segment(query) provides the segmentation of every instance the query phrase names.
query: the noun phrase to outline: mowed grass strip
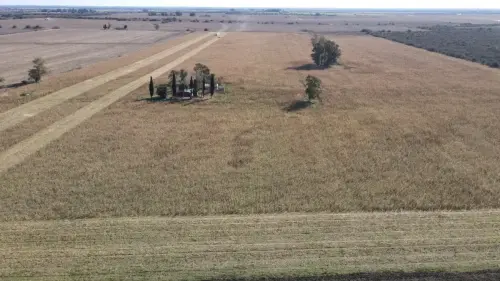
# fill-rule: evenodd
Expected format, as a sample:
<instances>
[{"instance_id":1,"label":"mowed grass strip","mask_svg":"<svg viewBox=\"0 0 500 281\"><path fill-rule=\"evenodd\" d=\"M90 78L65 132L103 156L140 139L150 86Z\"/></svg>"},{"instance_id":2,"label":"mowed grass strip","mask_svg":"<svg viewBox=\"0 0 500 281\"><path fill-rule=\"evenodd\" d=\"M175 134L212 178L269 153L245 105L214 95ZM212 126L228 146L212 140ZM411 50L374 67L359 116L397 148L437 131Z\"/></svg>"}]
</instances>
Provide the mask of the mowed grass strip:
<instances>
[{"instance_id":1,"label":"mowed grass strip","mask_svg":"<svg viewBox=\"0 0 500 281\"><path fill-rule=\"evenodd\" d=\"M165 65L183 55L183 54L195 49L200 45L212 39L213 38L206 38L195 44L191 45L180 51L172 54L164 58L156 60L150 64L128 74L119 77L85 92L82 94L69 99L47 110L40 113L34 118L29 118L3 131L0 130L0 151L6 150L9 147L23 140L53 123L67 116L97 99L145 75ZM168 79L155 80L156 83L166 83ZM149 80L148 78L145 82L146 84Z\"/></svg>"},{"instance_id":2,"label":"mowed grass strip","mask_svg":"<svg viewBox=\"0 0 500 281\"><path fill-rule=\"evenodd\" d=\"M54 280L68 280L72 278L99 280L114 278L122 280L134 280L138 278L161 280L189 279L228 276L295 276L372 271L413 271L432 270L459 271L500 268L500 211L472 211L468 212L428 212L376 213L332 214L287 214L240 216L163 218L156 217L30 222L12 222L0 223L0 257L3 261L0 274L3 280L50 278Z\"/></svg>"},{"instance_id":3,"label":"mowed grass strip","mask_svg":"<svg viewBox=\"0 0 500 281\"><path fill-rule=\"evenodd\" d=\"M2 113L0 113L0 131L5 130L52 107L62 103L69 99L77 96L85 92L119 77L126 75L175 53L184 49L214 34L215 33L207 33L166 50L152 56L136 62L132 64L109 72L104 74L60 90L36 100L12 109Z\"/></svg>"}]
</instances>

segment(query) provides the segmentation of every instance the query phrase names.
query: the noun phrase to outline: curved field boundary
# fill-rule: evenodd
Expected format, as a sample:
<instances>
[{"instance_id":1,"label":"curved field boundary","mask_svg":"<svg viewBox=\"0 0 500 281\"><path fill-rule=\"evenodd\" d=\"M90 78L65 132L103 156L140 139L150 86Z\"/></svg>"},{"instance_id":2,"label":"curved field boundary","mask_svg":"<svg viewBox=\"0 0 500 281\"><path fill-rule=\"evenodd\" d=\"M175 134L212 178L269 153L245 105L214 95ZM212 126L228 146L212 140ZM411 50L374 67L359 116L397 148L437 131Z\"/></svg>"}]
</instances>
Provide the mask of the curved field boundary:
<instances>
[{"instance_id":1,"label":"curved field boundary","mask_svg":"<svg viewBox=\"0 0 500 281\"><path fill-rule=\"evenodd\" d=\"M98 112L146 83L150 77L156 78L167 72L191 57L195 55L219 39L218 37L204 43L197 48L185 54L168 64L148 74L143 76L132 82L106 95L84 107L72 114L58 121L27 139L17 144L0 154L0 173L4 172L8 169L20 163L26 158L45 146L62 135L66 132L74 128ZM51 105L61 103L56 100L49 99ZM40 103L43 105L48 106L46 103ZM44 98L42 102L48 100ZM201 37L206 38L206 36Z\"/></svg>"},{"instance_id":2,"label":"curved field boundary","mask_svg":"<svg viewBox=\"0 0 500 281\"><path fill-rule=\"evenodd\" d=\"M0 114L0 132L5 130L52 107L62 103L67 100L75 97L98 86L102 85L116 78L126 75L166 57L184 49L210 36L214 36L215 33L208 33L156 54L152 56L129 65L104 74L60 90L53 93L30 102L9 110Z\"/></svg>"},{"instance_id":3,"label":"curved field boundary","mask_svg":"<svg viewBox=\"0 0 500 281\"><path fill-rule=\"evenodd\" d=\"M76 277L82 280L133 280L142 278L148 280L164 280L191 279L227 276L312 275L381 271L406 271L410 272L430 270L459 271L500 268L500 210L452 212L357 213L335 214L293 214L164 218L155 217L87 219L82 220L0 223L0 258L3 262L0 272L1 280L69 280Z\"/></svg>"}]
</instances>

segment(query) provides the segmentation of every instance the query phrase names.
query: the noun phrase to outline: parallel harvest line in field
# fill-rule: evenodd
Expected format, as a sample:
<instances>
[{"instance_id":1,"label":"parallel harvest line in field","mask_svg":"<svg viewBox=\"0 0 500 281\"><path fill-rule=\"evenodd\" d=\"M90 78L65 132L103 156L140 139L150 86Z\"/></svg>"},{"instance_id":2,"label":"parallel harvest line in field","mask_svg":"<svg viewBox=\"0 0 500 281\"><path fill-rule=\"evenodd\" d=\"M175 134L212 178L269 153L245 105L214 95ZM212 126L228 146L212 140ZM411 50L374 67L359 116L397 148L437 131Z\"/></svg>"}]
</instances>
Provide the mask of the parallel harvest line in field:
<instances>
[{"instance_id":1,"label":"parallel harvest line in field","mask_svg":"<svg viewBox=\"0 0 500 281\"><path fill-rule=\"evenodd\" d=\"M352 226L349 232L353 234L348 240L338 241L329 233L316 232L309 223L314 222L316 214L285 214L272 217L268 215L230 216L226 220L211 217L222 233L238 231L249 235L228 235L223 245L218 234L208 236L203 226L188 221L208 220L200 217L184 217L185 224L176 224L177 218L146 217L142 218L110 218L63 221L23 222L12 222L0 223L0 229L15 231L0 243L4 262L0 270L0 278L32 280L46 278L54 280L66 280L72 278L104 280L109 279L131 280L133 276L140 276L145 279L166 280L191 279L227 276L314 275L388 270L407 271L435 270L452 271L487 269L499 269L500 226L494 229L477 227L478 237L468 232L456 232L446 231L423 239L421 234L406 230L405 239L394 239L391 233L381 234L367 233L367 237L357 235L359 227L364 227L364 219ZM425 224L431 232L441 229L450 216L459 221L463 213L441 215L441 212L427 212L418 215L436 224ZM383 229L385 224L395 225L399 222L408 222L415 214L378 213L377 217L386 217L374 228ZM288 220L301 221L302 231L284 224L279 231L281 242L274 241L276 237L266 231L266 226L272 227ZM487 220L497 220L494 212L470 212ZM346 215L317 215L328 226L328 217L333 221ZM140 234L134 230L142 228L141 239L128 239ZM230 224L235 221L247 221L249 225ZM178 236L163 235L172 231L178 231ZM374 213L365 213L365 219L369 220ZM364 214L357 213L352 216L361 219ZM37 233L32 233L31 227L37 228ZM259 221L260 217L266 220L265 224ZM296 241L296 236L305 236Z\"/></svg>"},{"instance_id":2,"label":"parallel harvest line in field","mask_svg":"<svg viewBox=\"0 0 500 281\"><path fill-rule=\"evenodd\" d=\"M197 48L180 57L172 62L116 90L91 103L83 108L55 123L27 139L17 144L0 154L0 173L1 173L23 161L26 158L45 146L52 141L58 138L66 132L77 126L101 110L143 85L150 76L154 78L158 77L185 61L218 40L218 37L203 44ZM198 37L195 41L199 41ZM205 35L200 38L205 38Z\"/></svg>"},{"instance_id":3,"label":"parallel harvest line in field","mask_svg":"<svg viewBox=\"0 0 500 281\"><path fill-rule=\"evenodd\" d=\"M166 57L184 49L210 36L212 36L216 33L208 33L151 56L124 67L119 68L102 75L84 81L74 85L60 90L53 93L30 102L9 110L0 114L0 132L5 130L52 107L62 103L67 100L75 97L83 93L119 77L126 75Z\"/></svg>"}]
</instances>

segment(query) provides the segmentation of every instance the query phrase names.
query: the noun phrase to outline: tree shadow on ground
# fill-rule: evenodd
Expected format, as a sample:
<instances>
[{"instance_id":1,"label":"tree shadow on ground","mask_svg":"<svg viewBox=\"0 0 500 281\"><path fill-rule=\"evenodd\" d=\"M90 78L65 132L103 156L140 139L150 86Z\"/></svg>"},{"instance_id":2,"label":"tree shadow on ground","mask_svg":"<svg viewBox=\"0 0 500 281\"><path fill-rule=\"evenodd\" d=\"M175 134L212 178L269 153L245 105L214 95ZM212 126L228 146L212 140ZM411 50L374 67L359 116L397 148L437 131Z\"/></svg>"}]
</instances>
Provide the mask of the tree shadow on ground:
<instances>
[{"instance_id":1,"label":"tree shadow on ground","mask_svg":"<svg viewBox=\"0 0 500 281\"><path fill-rule=\"evenodd\" d=\"M192 105L201 103L205 102L209 100L209 98L203 98L199 97L201 98L194 98L190 100L185 100L181 101L183 106Z\"/></svg>"},{"instance_id":2,"label":"tree shadow on ground","mask_svg":"<svg viewBox=\"0 0 500 281\"><path fill-rule=\"evenodd\" d=\"M191 105L201 103L209 100L209 98L205 97L194 97L190 99L190 98L186 97L180 98L181 97L171 98L165 98L167 99L157 96L153 97L145 97L137 99L137 101L144 101L154 103L160 103L177 104L181 104L185 106L187 105Z\"/></svg>"},{"instance_id":3,"label":"tree shadow on ground","mask_svg":"<svg viewBox=\"0 0 500 281\"><path fill-rule=\"evenodd\" d=\"M4 85L0 85L0 89L18 88L24 86L35 83L36 82L33 82L24 80L21 82L8 84Z\"/></svg>"},{"instance_id":4,"label":"tree shadow on ground","mask_svg":"<svg viewBox=\"0 0 500 281\"><path fill-rule=\"evenodd\" d=\"M311 63L307 63L305 64L296 66L292 66L285 68L288 70L322 70L326 69L325 67L321 67L316 65L316 64Z\"/></svg>"},{"instance_id":5,"label":"tree shadow on ground","mask_svg":"<svg viewBox=\"0 0 500 281\"><path fill-rule=\"evenodd\" d=\"M329 67L320 67L313 63L308 63L296 66L291 66L286 68L286 70L300 70L304 71L317 70L323 70L336 67L341 67L348 70L354 68L353 66L350 66L340 62Z\"/></svg>"},{"instance_id":6,"label":"tree shadow on ground","mask_svg":"<svg viewBox=\"0 0 500 281\"><path fill-rule=\"evenodd\" d=\"M296 100L291 103L283 108L284 111L289 112L293 112L297 111L302 110L311 106L313 104L309 101L300 100Z\"/></svg>"},{"instance_id":7,"label":"tree shadow on ground","mask_svg":"<svg viewBox=\"0 0 500 281\"><path fill-rule=\"evenodd\" d=\"M275 277L271 276L267 277L224 277L209 279L205 279L205 281L209 281L222 280L226 281L230 280L237 281L374 281L429 281L487 281L500 280L500 269L493 270L489 270L469 272L384 272L376 273L376 272L345 274L298 277L289 276Z\"/></svg>"},{"instance_id":8,"label":"tree shadow on ground","mask_svg":"<svg viewBox=\"0 0 500 281\"><path fill-rule=\"evenodd\" d=\"M154 102L168 102L168 100L164 98L158 97L160 96L156 96L154 97L142 97L137 99L137 101L141 101Z\"/></svg>"}]
</instances>

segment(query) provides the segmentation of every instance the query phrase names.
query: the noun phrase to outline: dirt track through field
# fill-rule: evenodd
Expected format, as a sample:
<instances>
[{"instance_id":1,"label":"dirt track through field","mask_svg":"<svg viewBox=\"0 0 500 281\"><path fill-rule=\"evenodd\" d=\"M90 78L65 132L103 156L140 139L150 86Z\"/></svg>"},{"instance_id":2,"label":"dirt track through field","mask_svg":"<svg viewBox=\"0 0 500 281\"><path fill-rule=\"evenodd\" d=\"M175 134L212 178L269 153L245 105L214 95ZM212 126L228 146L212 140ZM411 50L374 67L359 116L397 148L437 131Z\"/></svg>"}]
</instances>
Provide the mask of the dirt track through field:
<instances>
[{"instance_id":1,"label":"dirt track through field","mask_svg":"<svg viewBox=\"0 0 500 281\"><path fill-rule=\"evenodd\" d=\"M3 262L0 271L1 280L50 280L69 280L77 276L82 280L130 280L135 279L158 280L190 279L240 275L244 276L276 274L297 275L382 271L401 271L438 270L451 271L497 269L500 263L500 210L485 211L450 212L356 213L334 214L294 214L233 216L160 218L156 217L96 219L65 221L19 222L0 223L0 258Z\"/></svg>"},{"instance_id":2,"label":"dirt track through field","mask_svg":"<svg viewBox=\"0 0 500 281\"><path fill-rule=\"evenodd\" d=\"M81 109L46 128L27 139L17 144L0 154L0 173L4 172L8 169L20 163L26 158L61 136L66 132L74 128L98 112L139 87L145 83L150 77L157 78L196 54L219 39L215 38L202 44L202 45L180 57L168 64L128 84L93 102ZM50 99L55 105L57 101ZM201 37L206 38L206 36Z\"/></svg>"},{"instance_id":3,"label":"dirt track through field","mask_svg":"<svg viewBox=\"0 0 500 281\"><path fill-rule=\"evenodd\" d=\"M52 107L62 103L67 100L75 97L83 93L117 78L128 74L184 49L210 36L214 36L215 33L208 33L186 42L185 42L147 58L136 62L130 65L120 68L99 76L60 90L53 93L17 107L9 110L0 114L0 132L5 130Z\"/></svg>"}]
</instances>

